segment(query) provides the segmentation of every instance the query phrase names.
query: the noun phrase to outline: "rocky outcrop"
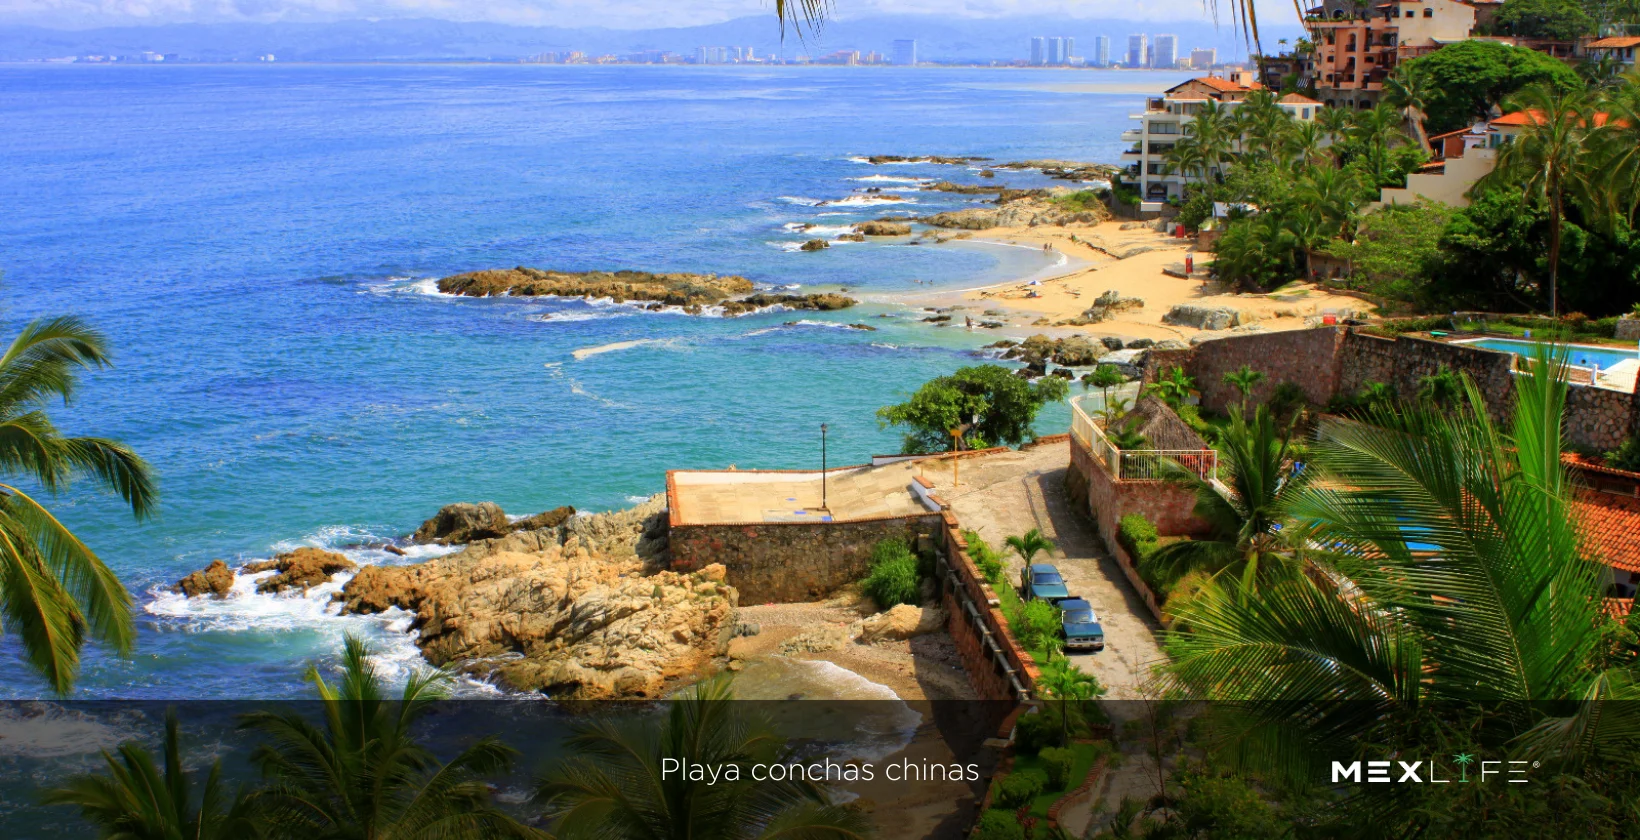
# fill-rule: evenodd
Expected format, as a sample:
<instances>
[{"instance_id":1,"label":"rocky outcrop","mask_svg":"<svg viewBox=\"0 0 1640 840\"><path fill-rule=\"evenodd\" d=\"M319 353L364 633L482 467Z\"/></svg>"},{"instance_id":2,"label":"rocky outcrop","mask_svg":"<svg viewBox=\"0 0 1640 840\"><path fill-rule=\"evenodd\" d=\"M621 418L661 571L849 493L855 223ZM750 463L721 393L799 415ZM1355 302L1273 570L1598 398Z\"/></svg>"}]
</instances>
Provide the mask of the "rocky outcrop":
<instances>
[{"instance_id":1,"label":"rocky outcrop","mask_svg":"<svg viewBox=\"0 0 1640 840\"><path fill-rule=\"evenodd\" d=\"M495 503L486 501L478 504L458 503L445 506L420 526L411 538L417 543L462 544L475 540L502 536L510 530L507 518L501 507Z\"/></svg>"},{"instance_id":2,"label":"rocky outcrop","mask_svg":"<svg viewBox=\"0 0 1640 840\"><path fill-rule=\"evenodd\" d=\"M251 562L242 567L240 571L249 574L277 570L276 574L258 582L256 590L260 593L277 593L293 588L307 589L328 582L332 575L358 568L356 564L341 554L304 546L291 552L278 555L271 560Z\"/></svg>"},{"instance_id":3,"label":"rocky outcrop","mask_svg":"<svg viewBox=\"0 0 1640 840\"><path fill-rule=\"evenodd\" d=\"M1097 364L1113 366L1128 379L1134 379L1141 376L1146 352L1144 349L1125 349L1111 352L1102 356L1097 360Z\"/></svg>"},{"instance_id":4,"label":"rocky outcrop","mask_svg":"<svg viewBox=\"0 0 1640 840\"><path fill-rule=\"evenodd\" d=\"M1179 304L1171 308L1162 318L1162 322L1171 325L1192 327L1197 329L1214 331L1228 329L1241 324L1241 314L1239 310L1227 307L1206 307L1187 304Z\"/></svg>"},{"instance_id":5,"label":"rocky outcrop","mask_svg":"<svg viewBox=\"0 0 1640 840\"><path fill-rule=\"evenodd\" d=\"M1048 177L1060 180L1083 181L1109 180L1114 174L1120 171L1120 167L1108 164L1055 160L1027 160L996 165L996 169L1037 169Z\"/></svg>"},{"instance_id":6,"label":"rocky outcrop","mask_svg":"<svg viewBox=\"0 0 1640 840\"><path fill-rule=\"evenodd\" d=\"M848 308L858 303L855 299L835 293L821 293L802 295L760 293L736 300L723 303L723 310L725 315L739 315L775 306L779 306L796 310L831 311Z\"/></svg>"},{"instance_id":7,"label":"rocky outcrop","mask_svg":"<svg viewBox=\"0 0 1640 840\"><path fill-rule=\"evenodd\" d=\"M1054 353L1054 361L1060 365L1073 366L1087 366L1095 364L1099 356L1103 354L1104 348L1095 344L1087 338L1082 336L1074 336L1063 339Z\"/></svg>"},{"instance_id":8,"label":"rocky outcrop","mask_svg":"<svg viewBox=\"0 0 1640 840\"><path fill-rule=\"evenodd\" d=\"M1018 344L1000 342L991 346L1007 348L1002 358L1022 360L1028 367L1045 369L1047 361L1064 366L1086 366L1096 364L1104 351L1102 347L1083 335L1057 339L1039 334L1028 338Z\"/></svg>"},{"instance_id":9,"label":"rocky outcrop","mask_svg":"<svg viewBox=\"0 0 1640 840\"><path fill-rule=\"evenodd\" d=\"M864 620L856 640L861 643L902 640L939 631L945 626L945 615L942 609L919 607L907 604L902 604Z\"/></svg>"},{"instance_id":10,"label":"rocky outcrop","mask_svg":"<svg viewBox=\"0 0 1640 840\"><path fill-rule=\"evenodd\" d=\"M866 236L899 236L908 235L912 232L911 225L901 222L869 221L855 225L855 230L859 233Z\"/></svg>"},{"instance_id":11,"label":"rocky outcrop","mask_svg":"<svg viewBox=\"0 0 1640 840\"><path fill-rule=\"evenodd\" d=\"M571 506L560 506L560 507L512 522L509 526L509 532L526 531L557 527L563 524L576 514L576 509Z\"/></svg>"},{"instance_id":12,"label":"rocky outcrop","mask_svg":"<svg viewBox=\"0 0 1640 840\"><path fill-rule=\"evenodd\" d=\"M575 517L553 528L513 532L503 537L475 542L460 552L416 565L365 567L340 594L345 613L375 613L395 606L413 612L418 644L430 663L458 665L466 673L491 678L507 687L571 698L661 697L679 683L711 669L713 658L723 654L736 628L737 592L725 582L725 569L715 563L689 575L666 571L667 522L663 499L658 497L629 510Z\"/></svg>"},{"instance_id":13,"label":"rocky outcrop","mask_svg":"<svg viewBox=\"0 0 1640 840\"><path fill-rule=\"evenodd\" d=\"M737 315L780 304L794 309L831 310L853 305L856 301L836 294L795 295L751 294L754 285L743 277L693 274L654 274L632 271L566 273L520 267L514 269L486 270L447 277L437 282L441 292L479 297L497 295L581 297L588 299L610 299L618 302L647 301L649 310L676 305L691 314L703 314L708 306L721 306L724 314ZM802 244L802 250L818 250L830 247L826 239L813 239Z\"/></svg>"},{"instance_id":14,"label":"rocky outcrop","mask_svg":"<svg viewBox=\"0 0 1640 840\"><path fill-rule=\"evenodd\" d=\"M829 241L822 239L811 239L806 241L800 246L799 250L804 251L816 251L826 249L830 247Z\"/></svg>"},{"instance_id":15,"label":"rocky outcrop","mask_svg":"<svg viewBox=\"0 0 1640 840\"><path fill-rule=\"evenodd\" d=\"M971 230L982 230L999 227L1026 227L1048 225L1096 224L1108 218L1109 212L1101 204L1089 209L1066 207L1049 200L1035 197L1014 200L992 207L978 207L940 213L920 219L931 226Z\"/></svg>"},{"instance_id":16,"label":"rocky outcrop","mask_svg":"<svg viewBox=\"0 0 1640 840\"><path fill-rule=\"evenodd\" d=\"M1093 304L1078 316L1061 322L1066 325L1079 326L1102 322L1120 313L1142 309L1145 304L1143 299L1135 297L1123 297L1115 290L1108 290L1094 300Z\"/></svg>"},{"instance_id":17,"label":"rocky outcrop","mask_svg":"<svg viewBox=\"0 0 1640 840\"><path fill-rule=\"evenodd\" d=\"M949 156L931 155L913 156L891 155L875 155L866 157L866 161L872 164L909 163L926 163L950 165L959 165L990 160L990 158L974 156Z\"/></svg>"},{"instance_id":18,"label":"rocky outcrop","mask_svg":"<svg viewBox=\"0 0 1640 840\"><path fill-rule=\"evenodd\" d=\"M196 571L183 578L171 589L188 597L210 595L216 598L224 598L231 588L234 580L234 572L224 561L217 559L201 570Z\"/></svg>"},{"instance_id":19,"label":"rocky outcrop","mask_svg":"<svg viewBox=\"0 0 1640 840\"><path fill-rule=\"evenodd\" d=\"M608 298L617 302L649 301L667 305L690 307L716 304L733 296L753 291L752 283L744 277L678 273L654 273L635 271L560 272L519 267L471 272L446 277L438 281L438 290L444 293L480 297L501 295L578 297L592 299Z\"/></svg>"}]
</instances>

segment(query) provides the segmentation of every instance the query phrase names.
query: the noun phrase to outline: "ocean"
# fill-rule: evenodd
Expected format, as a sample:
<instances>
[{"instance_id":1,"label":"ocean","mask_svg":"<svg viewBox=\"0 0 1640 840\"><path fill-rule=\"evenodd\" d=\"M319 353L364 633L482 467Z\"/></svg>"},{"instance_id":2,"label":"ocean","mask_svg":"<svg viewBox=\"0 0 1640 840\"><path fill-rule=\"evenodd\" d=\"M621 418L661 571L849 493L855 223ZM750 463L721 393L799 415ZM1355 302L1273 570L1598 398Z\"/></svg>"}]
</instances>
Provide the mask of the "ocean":
<instances>
[{"instance_id":1,"label":"ocean","mask_svg":"<svg viewBox=\"0 0 1640 840\"><path fill-rule=\"evenodd\" d=\"M964 206L971 197L911 191L915 178L976 179L962 167L863 164L860 154L937 154L1116 162L1130 112L1181 74L989 69L560 67L535 65L305 65L108 67L0 65L0 312L7 338L36 315L76 313L109 336L116 367L87 376L72 405L52 410L66 432L119 437L152 463L162 491L161 514L139 524L112 498L74 487L52 506L138 596L139 636L131 658L89 648L76 698L309 697L304 669L334 664L345 631L372 637L390 674L419 662L403 616L331 616L327 588L292 597L252 596L189 602L164 589L217 557L235 564L304 545L341 548L360 562L413 562L358 545L402 536L448 502L493 500L515 515L568 504L590 512L625 506L662 490L667 468L803 468L819 466L819 424L829 423L830 464L855 463L898 448L898 433L879 428L873 413L931 377L971 363L990 332L932 328L894 294L985 285L1052 267L1035 249L968 243L910 247L893 242L843 243L817 253L796 252L798 222L839 226L896 211L923 213ZM765 286L848 290L866 303L849 311L704 318L577 302L438 296L433 279L465 270L513 266L737 273ZM0 640L0 697L46 696L9 636ZM906 203L861 202L857 189L901 190ZM1063 431L1069 411L1054 405L1042 414L1040 432ZM1052 183L1034 172L999 179L1022 187Z\"/></svg>"}]
</instances>

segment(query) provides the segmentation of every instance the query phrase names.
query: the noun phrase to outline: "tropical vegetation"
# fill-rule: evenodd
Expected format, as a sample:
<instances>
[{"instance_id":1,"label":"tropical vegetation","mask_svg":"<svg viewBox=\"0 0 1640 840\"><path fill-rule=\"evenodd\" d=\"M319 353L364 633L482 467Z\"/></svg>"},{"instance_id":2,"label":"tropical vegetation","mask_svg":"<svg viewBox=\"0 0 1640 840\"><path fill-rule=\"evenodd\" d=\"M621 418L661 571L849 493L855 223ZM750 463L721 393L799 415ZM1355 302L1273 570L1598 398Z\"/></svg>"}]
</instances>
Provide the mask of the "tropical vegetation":
<instances>
[{"instance_id":1,"label":"tropical vegetation","mask_svg":"<svg viewBox=\"0 0 1640 840\"><path fill-rule=\"evenodd\" d=\"M1003 366L990 364L965 367L925 383L904 402L879 409L876 415L883 426L906 427L902 450L909 455L948 451L954 447L953 430L961 431L964 448L981 448L997 445L1018 445L1031 437L1034 419L1045 404L1064 400L1068 393L1067 380L1051 376L1028 382Z\"/></svg>"}]
</instances>

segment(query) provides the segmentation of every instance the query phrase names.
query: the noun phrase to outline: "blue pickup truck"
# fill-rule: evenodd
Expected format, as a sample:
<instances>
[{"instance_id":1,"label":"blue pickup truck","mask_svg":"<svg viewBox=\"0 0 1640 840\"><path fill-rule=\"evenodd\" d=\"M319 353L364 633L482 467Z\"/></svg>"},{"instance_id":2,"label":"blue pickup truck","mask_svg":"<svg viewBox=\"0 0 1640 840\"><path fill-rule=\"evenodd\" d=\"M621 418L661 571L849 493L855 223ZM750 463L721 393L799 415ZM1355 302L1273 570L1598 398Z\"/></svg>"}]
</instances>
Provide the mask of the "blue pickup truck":
<instances>
[{"instance_id":1,"label":"blue pickup truck","mask_svg":"<svg viewBox=\"0 0 1640 840\"><path fill-rule=\"evenodd\" d=\"M1070 598L1060 601L1058 605L1062 611L1062 629L1065 642L1063 647L1067 650L1087 650L1098 651L1104 649L1104 637L1103 628L1089 601L1077 598Z\"/></svg>"},{"instance_id":2,"label":"blue pickup truck","mask_svg":"<svg viewBox=\"0 0 1640 840\"><path fill-rule=\"evenodd\" d=\"M1055 566L1048 564L1033 564L1022 571L1021 595L1025 600L1040 599L1054 604L1071 597L1064 580Z\"/></svg>"}]
</instances>

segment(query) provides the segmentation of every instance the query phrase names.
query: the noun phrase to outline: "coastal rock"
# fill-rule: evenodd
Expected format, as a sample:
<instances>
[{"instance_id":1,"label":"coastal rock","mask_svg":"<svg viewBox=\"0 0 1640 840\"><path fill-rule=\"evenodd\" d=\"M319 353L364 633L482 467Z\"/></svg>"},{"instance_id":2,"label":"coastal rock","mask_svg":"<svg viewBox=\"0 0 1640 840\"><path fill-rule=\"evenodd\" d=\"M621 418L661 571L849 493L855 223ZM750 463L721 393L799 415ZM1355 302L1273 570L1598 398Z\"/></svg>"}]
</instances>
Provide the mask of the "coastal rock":
<instances>
[{"instance_id":1,"label":"coastal rock","mask_svg":"<svg viewBox=\"0 0 1640 840\"><path fill-rule=\"evenodd\" d=\"M866 241L866 235L859 233L847 233L836 236L837 241L862 242Z\"/></svg>"},{"instance_id":2,"label":"coastal rock","mask_svg":"<svg viewBox=\"0 0 1640 840\"><path fill-rule=\"evenodd\" d=\"M1088 338L1081 336L1072 336L1061 341L1054 355L1054 361L1061 365L1070 366L1086 366L1095 364L1103 351L1103 347L1097 347Z\"/></svg>"},{"instance_id":3,"label":"coastal rock","mask_svg":"<svg viewBox=\"0 0 1640 840\"><path fill-rule=\"evenodd\" d=\"M1179 304L1171 308L1161 319L1163 323L1179 326L1186 326L1209 331L1224 330L1242 323L1239 310L1227 307L1205 307L1188 304Z\"/></svg>"},{"instance_id":4,"label":"coastal rock","mask_svg":"<svg viewBox=\"0 0 1640 840\"><path fill-rule=\"evenodd\" d=\"M902 222L868 221L855 226L856 231L860 234L867 236L899 236L908 235L912 232L911 225Z\"/></svg>"},{"instance_id":5,"label":"coastal rock","mask_svg":"<svg viewBox=\"0 0 1640 840\"><path fill-rule=\"evenodd\" d=\"M803 243L800 247L800 251L816 251L826 249L830 247L829 242L823 239L812 239Z\"/></svg>"},{"instance_id":6,"label":"coastal rock","mask_svg":"<svg viewBox=\"0 0 1640 840\"><path fill-rule=\"evenodd\" d=\"M459 544L503 535L512 529L504 512L495 502L483 502L478 504L458 503L445 506L420 526L412 536L416 543Z\"/></svg>"},{"instance_id":7,"label":"coastal rock","mask_svg":"<svg viewBox=\"0 0 1640 840\"><path fill-rule=\"evenodd\" d=\"M1188 345L1184 342L1177 339L1165 339L1155 344L1153 349L1162 350L1168 350L1187 349Z\"/></svg>"},{"instance_id":8,"label":"coastal rock","mask_svg":"<svg viewBox=\"0 0 1640 840\"><path fill-rule=\"evenodd\" d=\"M1145 349L1154 346L1155 342L1153 339L1145 338L1138 338L1127 341L1126 346L1127 349Z\"/></svg>"},{"instance_id":9,"label":"coastal rock","mask_svg":"<svg viewBox=\"0 0 1640 840\"><path fill-rule=\"evenodd\" d=\"M201 570L195 571L177 582L172 591L181 593L190 598L202 595L210 595L216 598L224 598L231 588L234 580L234 571L223 561L217 558Z\"/></svg>"},{"instance_id":10,"label":"coastal rock","mask_svg":"<svg viewBox=\"0 0 1640 840\"><path fill-rule=\"evenodd\" d=\"M277 574L258 582L257 589L258 593L279 593L291 588L307 589L326 582L336 573L355 570L358 566L341 554L304 546L288 553L278 555L271 560L248 563L240 570L245 573L257 573L277 569Z\"/></svg>"},{"instance_id":11,"label":"coastal rock","mask_svg":"<svg viewBox=\"0 0 1640 840\"><path fill-rule=\"evenodd\" d=\"M710 670L713 658L724 654L736 630L736 591L725 582L725 569L716 563L690 575L667 571L667 517L663 497L657 496L632 509L574 517L554 528L518 532L470 544L463 551L415 565L364 567L342 592L344 613L377 613L394 606L413 612L418 644L433 665L464 661L464 671L492 678L507 687L570 698L660 697L683 681Z\"/></svg>"},{"instance_id":12,"label":"coastal rock","mask_svg":"<svg viewBox=\"0 0 1640 840\"><path fill-rule=\"evenodd\" d=\"M937 608L924 608L906 604L902 604L864 620L861 625L857 641L863 643L903 640L941 630L945 624L945 613Z\"/></svg>"},{"instance_id":13,"label":"coastal rock","mask_svg":"<svg viewBox=\"0 0 1640 840\"><path fill-rule=\"evenodd\" d=\"M560 272L518 267L513 269L484 270L445 277L438 281L438 290L443 293L480 297L500 295L577 297L591 299L608 298L616 302L651 301L664 305L688 307L716 304L736 295L746 294L753 290L752 283L744 277L678 273L659 274L636 271Z\"/></svg>"},{"instance_id":14,"label":"coastal rock","mask_svg":"<svg viewBox=\"0 0 1640 840\"><path fill-rule=\"evenodd\" d=\"M1122 297L1117 290L1108 290L1093 301L1093 304L1078 317L1064 322L1071 325L1084 325L1102 322L1119 313L1141 309L1146 305L1143 299L1135 297Z\"/></svg>"},{"instance_id":15,"label":"coastal rock","mask_svg":"<svg viewBox=\"0 0 1640 840\"><path fill-rule=\"evenodd\" d=\"M1146 351L1142 349L1125 349L1105 354L1096 361L1100 365L1112 365L1121 373L1129 379L1137 378L1141 375Z\"/></svg>"},{"instance_id":16,"label":"coastal rock","mask_svg":"<svg viewBox=\"0 0 1640 840\"><path fill-rule=\"evenodd\" d=\"M875 165L897 163L928 163L950 165L962 165L975 162L987 161L991 158L972 156L951 156L931 155L913 156L891 155L874 155L866 158L867 162Z\"/></svg>"},{"instance_id":17,"label":"coastal rock","mask_svg":"<svg viewBox=\"0 0 1640 840\"><path fill-rule=\"evenodd\" d=\"M988 207L978 207L940 213L921 219L924 223L938 227L972 230L983 230L998 227L1025 227L1047 225L1096 224L1108 218L1109 214L1102 204L1089 209L1067 207L1039 197L1016 197L1005 193L998 198L1000 205Z\"/></svg>"},{"instance_id":18,"label":"coastal rock","mask_svg":"<svg viewBox=\"0 0 1640 840\"><path fill-rule=\"evenodd\" d=\"M796 310L831 311L853 307L858 301L847 296L834 293L820 293L801 295L760 293L736 300L726 302L722 305L724 314L731 316L744 314L775 306Z\"/></svg>"},{"instance_id":19,"label":"coastal rock","mask_svg":"<svg viewBox=\"0 0 1640 840\"><path fill-rule=\"evenodd\" d=\"M1058 348L1060 342L1042 334L1038 334L1025 339L1018 347L1019 353L1017 357L1022 359L1031 365L1036 365L1052 357Z\"/></svg>"},{"instance_id":20,"label":"coastal rock","mask_svg":"<svg viewBox=\"0 0 1640 840\"><path fill-rule=\"evenodd\" d=\"M576 514L576 509L571 506L563 506L547 511L510 523L507 532L526 531L557 527L563 524Z\"/></svg>"},{"instance_id":21,"label":"coastal rock","mask_svg":"<svg viewBox=\"0 0 1640 840\"><path fill-rule=\"evenodd\" d=\"M1122 338L1111 336L1101 337L1100 341L1107 350L1118 350L1123 349L1124 344Z\"/></svg>"}]
</instances>

